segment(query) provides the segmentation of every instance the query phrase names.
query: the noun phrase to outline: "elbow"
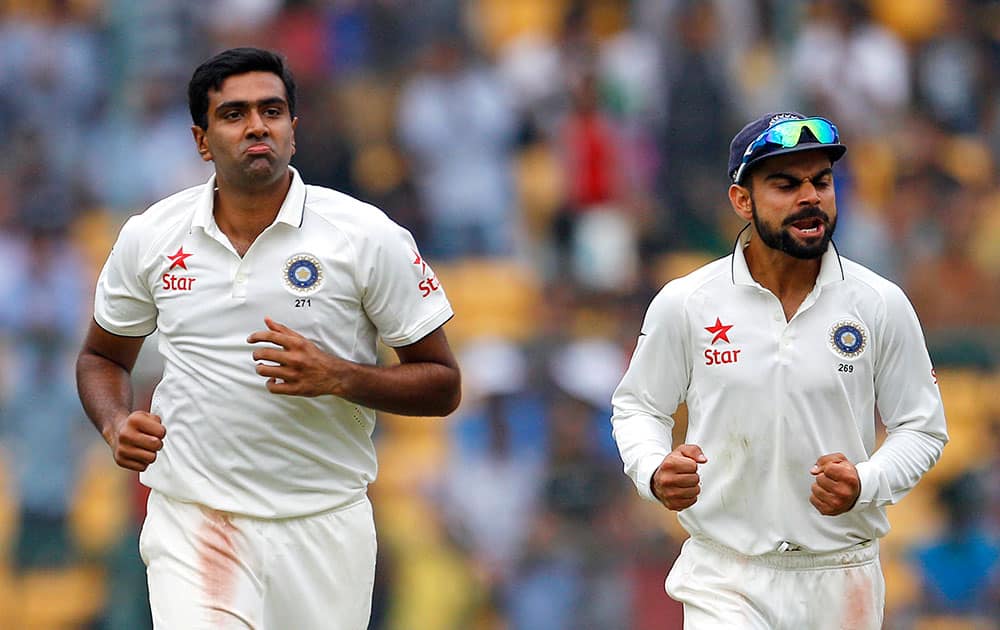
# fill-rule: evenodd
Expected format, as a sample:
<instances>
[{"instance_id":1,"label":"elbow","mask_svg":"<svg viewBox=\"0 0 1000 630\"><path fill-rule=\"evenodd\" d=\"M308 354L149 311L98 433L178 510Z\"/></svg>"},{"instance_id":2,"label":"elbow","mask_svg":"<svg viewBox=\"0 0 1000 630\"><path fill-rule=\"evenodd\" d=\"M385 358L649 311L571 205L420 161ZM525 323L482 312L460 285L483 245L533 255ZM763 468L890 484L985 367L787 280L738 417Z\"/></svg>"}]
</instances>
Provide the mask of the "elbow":
<instances>
[{"instance_id":1,"label":"elbow","mask_svg":"<svg viewBox=\"0 0 1000 630\"><path fill-rule=\"evenodd\" d=\"M449 415L457 409L461 402L462 394L460 371L456 368L451 371L450 376L442 389L442 393L438 398L434 414L440 417L444 417Z\"/></svg>"}]
</instances>

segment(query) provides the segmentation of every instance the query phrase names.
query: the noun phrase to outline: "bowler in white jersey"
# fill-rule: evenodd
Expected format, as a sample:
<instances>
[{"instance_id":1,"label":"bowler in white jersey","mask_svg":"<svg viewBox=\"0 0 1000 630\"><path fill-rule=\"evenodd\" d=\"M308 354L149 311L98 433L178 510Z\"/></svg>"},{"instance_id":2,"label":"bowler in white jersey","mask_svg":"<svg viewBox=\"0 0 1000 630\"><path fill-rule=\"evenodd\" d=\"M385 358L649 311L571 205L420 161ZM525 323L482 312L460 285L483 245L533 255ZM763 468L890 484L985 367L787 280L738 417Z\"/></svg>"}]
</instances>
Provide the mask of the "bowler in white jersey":
<instances>
[{"instance_id":1,"label":"bowler in white jersey","mask_svg":"<svg viewBox=\"0 0 1000 630\"><path fill-rule=\"evenodd\" d=\"M269 51L240 47L217 54L196 69L188 88L196 149L216 170L206 184L174 194L126 222L97 282L94 318L77 363L78 386L84 407L122 467L137 471L152 490L139 550L146 564L154 626L159 629L364 629L369 621L375 565L375 531L366 489L377 473L372 436L376 409L406 415L443 416L457 408L461 376L442 327L453 315L445 293L408 232L372 206L331 190L305 184L289 163L295 148L295 84L281 57ZM145 337L156 329L165 366L148 413L133 408L129 374ZM399 364L377 366L377 340L395 349Z\"/></svg>"},{"instance_id":2,"label":"bowler in white jersey","mask_svg":"<svg viewBox=\"0 0 1000 630\"><path fill-rule=\"evenodd\" d=\"M791 112L766 115L746 125L730 144L730 206L748 225L739 235L733 254L666 284L649 306L631 363L613 396L613 432L627 472L643 497L679 512L679 521L690 535L666 580L667 594L683 603L686 629L880 629L884 606L884 582L878 558L878 540L889 531L885 507L899 501L937 461L947 440L942 402L919 322L907 298L896 285L838 254L831 241L837 217L832 166L846 151L832 122ZM686 444L672 445L673 413L682 401L688 405ZM888 428L885 442L876 450L876 415Z\"/></svg>"}]
</instances>

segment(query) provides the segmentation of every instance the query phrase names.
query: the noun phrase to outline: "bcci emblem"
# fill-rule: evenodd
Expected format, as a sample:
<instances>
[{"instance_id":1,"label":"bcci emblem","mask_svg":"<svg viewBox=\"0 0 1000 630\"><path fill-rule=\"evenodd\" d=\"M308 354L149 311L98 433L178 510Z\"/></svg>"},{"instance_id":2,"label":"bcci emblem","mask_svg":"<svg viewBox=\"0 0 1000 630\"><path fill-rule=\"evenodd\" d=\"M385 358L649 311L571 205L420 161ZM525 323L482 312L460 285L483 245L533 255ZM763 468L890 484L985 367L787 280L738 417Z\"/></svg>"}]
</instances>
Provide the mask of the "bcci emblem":
<instances>
[{"instance_id":1,"label":"bcci emblem","mask_svg":"<svg viewBox=\"0 0 1000 630\"><path fill-rule=\"evenodd\" d=\"M773 126L779 122L782 122L790 120L801 120L801 117L793 113L781 113L774 116L770 119L768 123L768 127Z\"/></svg>"},{"instance_id":2,"label":"bcci emblem","mask_svg":"<svg viewBox=\"0 0 1000 630\"><path fill-rule=\"evenodd\" d=\"M830 343L833 350L839 355L848 359L856 358L864 352L867 344L867 337L861 324L853 321L842 321L834 324L830 332Z\"/></svg>"},{"instance_id":3,"label":"bcci emblem","mask_svg":"<svg viewBox=\"0 0 1000 630\"><path fill-rule=\"evenodd\" d=\"M323 273L318 259L308 254L296 254L288 259L284 266L283 274L285 285L295 293L301 295L312 294L321 287L323 280Z\"/></svg>"}]
</instances>

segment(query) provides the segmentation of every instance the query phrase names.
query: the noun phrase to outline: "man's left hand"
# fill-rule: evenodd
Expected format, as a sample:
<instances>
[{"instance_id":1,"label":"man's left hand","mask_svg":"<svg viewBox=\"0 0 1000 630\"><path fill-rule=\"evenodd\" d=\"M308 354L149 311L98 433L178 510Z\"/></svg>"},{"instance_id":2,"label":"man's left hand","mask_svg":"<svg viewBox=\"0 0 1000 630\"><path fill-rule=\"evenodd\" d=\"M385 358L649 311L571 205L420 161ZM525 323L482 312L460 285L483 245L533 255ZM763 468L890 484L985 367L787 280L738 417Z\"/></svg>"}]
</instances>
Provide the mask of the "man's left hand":
<instances>
[{"instance_id":1,"label":"man's left hand","mask_svg":"<svg viewBox=\"0 0 1000 630\"><path fill-rule=\"evenodd\" d=\"M838 515L846 512L853 508L860 494L861 488L860 479L856 468L843 453L834 453L821 456L809 472L816 477L811 488L810 503L822 514L830 516Z\"/></svg>"},{"instance_id":2,"label":"man's left hand","mask_svg":"<svg viewBox=\"0 0 1000 630\"><path fill-rule=\"evenodd\" d=\"M348 362L324 352L311 341L292 329L269 318L265 318L266 330L253 332L247 339L248 343L270 342L281 348L256 348L251 355L256 363L256 373L267 378L266 386L270 393L311 397L328 394L338 394L340 381L337 377L338 367L348 368Z\"/></svg>"}]
</instances>

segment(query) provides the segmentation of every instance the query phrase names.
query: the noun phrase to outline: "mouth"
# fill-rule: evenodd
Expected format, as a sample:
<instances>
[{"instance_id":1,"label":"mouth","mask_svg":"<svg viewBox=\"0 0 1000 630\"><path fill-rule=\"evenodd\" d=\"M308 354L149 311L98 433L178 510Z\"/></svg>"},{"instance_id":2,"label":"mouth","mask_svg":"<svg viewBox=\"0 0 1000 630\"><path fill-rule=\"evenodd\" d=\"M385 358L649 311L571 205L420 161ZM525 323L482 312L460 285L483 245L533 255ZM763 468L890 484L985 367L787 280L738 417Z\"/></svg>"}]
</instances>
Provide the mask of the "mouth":
<instances>
[{"instance_id":1,"label":"mouth","mask_svg":"<svg viewBox=\"0 0 1000 630\"><path fill-rule=\"evenodd\" d=\"M244 151L250 155L264 155L272 152L271 147L267 145L262 143L258 143L250 146Z\"/></svg>"},{"instance_id":2,"label":"mouth","mask_svg":"<svg viewBox=\"0 0 1000 630\"><path fill-rule=\"evenodd\" d=\"M826 225L822 218L816 216L795 221L789 224L790 231L801 238L806 240L810 240L822 237L825 233Z\"/></svg>"}]
</instances>

